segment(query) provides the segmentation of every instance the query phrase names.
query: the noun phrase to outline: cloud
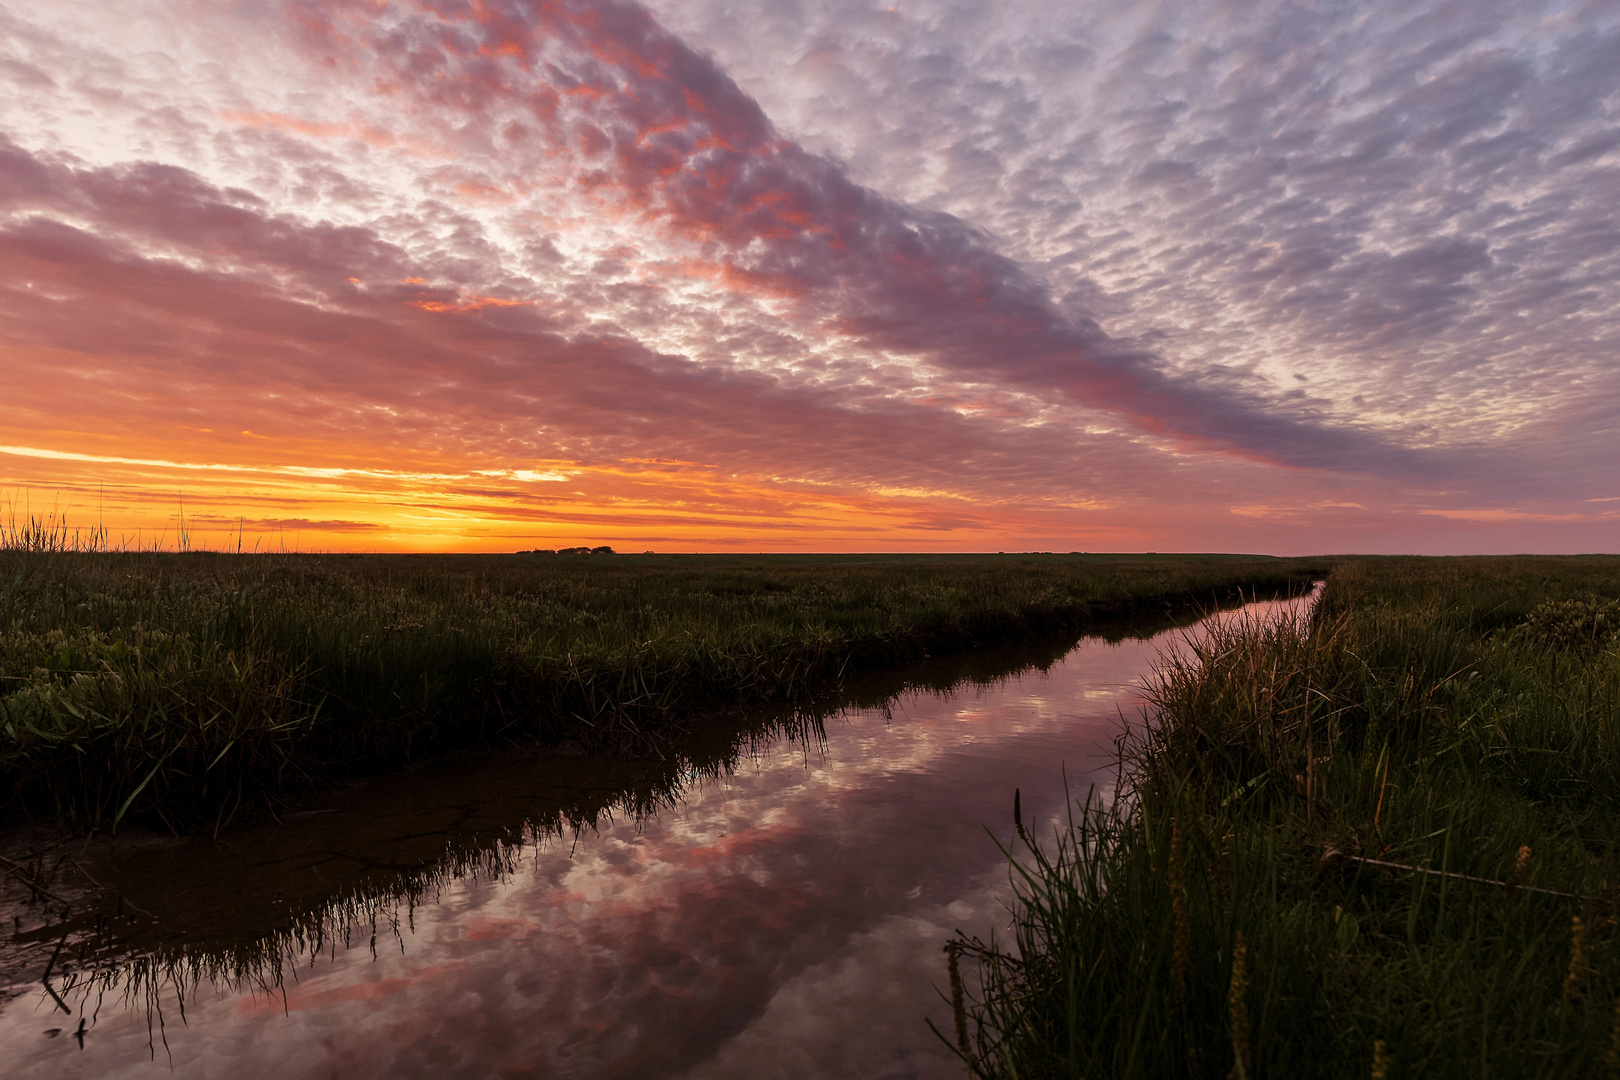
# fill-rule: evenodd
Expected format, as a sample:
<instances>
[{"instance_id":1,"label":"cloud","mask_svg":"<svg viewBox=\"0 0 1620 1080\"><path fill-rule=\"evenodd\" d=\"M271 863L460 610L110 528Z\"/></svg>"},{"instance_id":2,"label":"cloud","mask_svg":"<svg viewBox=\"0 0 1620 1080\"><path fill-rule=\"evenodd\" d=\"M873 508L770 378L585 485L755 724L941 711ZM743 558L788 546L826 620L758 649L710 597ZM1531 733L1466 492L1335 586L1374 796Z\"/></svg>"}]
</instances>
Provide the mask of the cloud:
<instances>
[{"instance_id":1,"label":"cloud","mask_svg":"<svg viewBox=\"0 0 1620 1080\"><path fill-rule=\"evenodd\" d=\"M921 498L897 518L941 533L967 519L952 502L1047 513L1176 516L1164 506L1322 506L1354 485L1363 506L1563 512L1544 503L1609 494L1600 460L1620 403L1612 319L1620 237L1608 208L1620 191L1611 99L1600 92L1620 31L1600 9L1543 17L1489 4L1440 17L1429 5L1362 20L1341 12L1017 5L991 15L949 3L922 14L841 0L786 6L758 0L734 29L720 8L599 2L378 5L356 1L208 7L182 27L169 4L133 3L114 36L92 6L0 12L1 330L19 388L15 443L64 449L64 430L105 459L492 477L452 484L456 497L519 518L541 497L562 517L644 520L662 485L672 517L721 507L786 522L830 497L843 523ZM515 471L570 474L595 503L563 512L563 492L527 493ZM706 463L646 471L646 457Z\"/></svg>"},{"instance_id":2,"label":"cloud","mask_svg":"<svg viewBox=\"0 0 1620 1080\"><path fill-rule=\"evenodd\" d=\"M545 155L569 157L568 183L661 234L670 245L691 250L676 266L737 293L786 302L787 320L805 332L840 335L864 351L914 358L947 377L1010 386L1123 413L1145 428L1288 464L1412 471L1421 458L1343 422L1326 425L1304 399L1278 400L1258 381L1171 374L1151 351L1110 338L1093 319L1069 317L1052 305L1045 283L997 251L984 232L951 215L907 206L851 182L837 163L780 137L759 108L713 62L661 29L640 6L603 2L536 6L516 3L440 7L421 19L364 7L310 9L311 47L323 61L380 65L379 78L421 110L438 110L445 137L484 148L499 123L530 125ZM1187 163L1158 163L1166 178L1196 172ZM492 178L492 190L509 190L515 181Z\"/></svg>"},{"instance_id":3,"label":"cloud","mask_svg":"<svg viewBox=\"0 0 1620 1080\"><path fill-rule=\"evenodd\" d=\"M1300 369L1311 377L1310 424L1344 432L1370 426L1385 444L1425 449L1424 464L1473 486L1494 477L1518 493L1602 485L1601 445L1614 431L1564 422L1596 394L1620 401L1613 365L1620 248L1610 207L1620 176L1608 137L1618 117L1610 70L1620 57L1620 22L1608 5L1424 4L1322 9L1276 4L1229 6L1013 3L990 10L952 2L915 9L848 0L675 4L651 2L673 30L704 43L793 139L846 161L853 179L911 204L947 211L988 231L998 251L1043 274L1069 311L1091 316L1181 374L1251 373L1274 385ZM1273 390L1261 408L1286 415L1288 402ZM1349 460L1380 460L1366 442ZM1396 474L1399 455L1374 468Z\"/></svg>"},{"instance_id":4,"label":"cloud","mask_svg":"<svg viewBox=\"0 0 1620 1080\"><path fill-rule=\"evenodd\" d=\"M28 206L0 231L0 260L8 286L4 330L13 345L74 352L105 413L123 412L132 425L190 422L227 431L295 422L306 435L324 430L335 443L349 435L356 461L312 465L224 458L201 462L47 450L51 456L164 468L241 469L305 476L367 472L426 482L444 470L379 469L370 459L383 447L434 430L443 449L459 441L461 455L495 452L503 426L540 427L568 444L573 459L600 463L647 453L701 461L747 460L800 477L912 484L982 483L989 494L1008 470L1027 483L1045 461L1076 465L1059 432L1012 431L947 410L790 384L768 374L696 364L651 352L622 337L587 337L533 307L437 302L442 292L419 281L414 261L371 231L277 217L174 169L48 166L10 146L1 160L9 204ZM38 379L69 379L58 358ZM823 464L805 458L804 447L829 447ZM94 230L65 223L70 215L95 222ZM976 459L974 471L957 472L966 454ZM45 384L23 382L44 399ZM385 283L358 287L355 276Z\"/></svg>"}]
</instances>

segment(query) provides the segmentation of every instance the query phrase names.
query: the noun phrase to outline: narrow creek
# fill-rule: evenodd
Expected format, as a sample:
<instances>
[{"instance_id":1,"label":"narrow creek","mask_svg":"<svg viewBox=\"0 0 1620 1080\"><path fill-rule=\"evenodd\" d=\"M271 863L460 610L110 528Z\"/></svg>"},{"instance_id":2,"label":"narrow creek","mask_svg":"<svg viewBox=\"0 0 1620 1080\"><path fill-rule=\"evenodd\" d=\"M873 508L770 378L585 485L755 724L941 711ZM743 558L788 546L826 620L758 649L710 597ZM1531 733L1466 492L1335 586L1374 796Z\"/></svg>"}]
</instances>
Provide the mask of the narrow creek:
<instances>
[{"instance_id":1,"label":"narrow creek","mask_svg":"<svg viewBox=\"0 0 1620 1080\"><path fill-rule=\"evenodd\" d=\"M141 836L54 845L33 861L54 898L39 897L11 881L0 909L10 941L0 941L0 1071L9 1077L550 1077L961 1077L962 1069L925 1021L949 1030L942 946L957 928L986 937L1005 928L1009 868L993 837L1009 838L1015 787L1027 821L1049 836L1072 795L1113 784L1117 734L1142 711L1142 686L1157 655L1199 631L1200 624L1151 634L972 654L866 680L819 716L764 719L677 760L636 763L521 753L464 757L332 795L275 827L238 828L217 839ZM1271 618L1305 605L1307 598L1252 604L1233 617Z\"/></svg>"}]
</instances>

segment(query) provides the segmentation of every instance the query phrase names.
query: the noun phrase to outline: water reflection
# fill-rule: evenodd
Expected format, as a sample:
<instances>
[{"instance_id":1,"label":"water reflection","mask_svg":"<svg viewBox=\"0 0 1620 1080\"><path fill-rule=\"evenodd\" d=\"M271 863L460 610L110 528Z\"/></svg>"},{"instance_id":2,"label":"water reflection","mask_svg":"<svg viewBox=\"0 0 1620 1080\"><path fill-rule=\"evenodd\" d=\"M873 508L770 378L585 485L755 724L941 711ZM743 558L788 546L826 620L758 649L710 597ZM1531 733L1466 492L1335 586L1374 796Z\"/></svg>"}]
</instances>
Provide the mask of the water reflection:
<instances>
[{"instance_id":1,"label":"water reflection","mask_svg":"<svg viewBox=\"0 0 1620 1080\"><path fill-rule=\"evenodd\" d=\"M1022 788L1026 820L1054 826L1064 807L1063 769L1074 786L1109 782L1119 721L1138 712L1140 681L1165 639L1119 636L957 657L859 683L820 712L721 724L696 735L679 758L637 762L520 754L464 758L339 794L283 825L212 840L131 839L51 851L39 873L74 910L64 919L51 901L13 896L9 968L36 981L0 1011L0 1054L10 1076L106 1076L172 1069L182 1075L370 1076L960 1076L960 1069L922 1021L943 1019L941 946L956 928L986 936L1001 923L1007 868L983 826L1009 833L1011 791ZM64 1012L36 979L53 955L51 987L72 1013Z\"/></svg>"}]
</instances>

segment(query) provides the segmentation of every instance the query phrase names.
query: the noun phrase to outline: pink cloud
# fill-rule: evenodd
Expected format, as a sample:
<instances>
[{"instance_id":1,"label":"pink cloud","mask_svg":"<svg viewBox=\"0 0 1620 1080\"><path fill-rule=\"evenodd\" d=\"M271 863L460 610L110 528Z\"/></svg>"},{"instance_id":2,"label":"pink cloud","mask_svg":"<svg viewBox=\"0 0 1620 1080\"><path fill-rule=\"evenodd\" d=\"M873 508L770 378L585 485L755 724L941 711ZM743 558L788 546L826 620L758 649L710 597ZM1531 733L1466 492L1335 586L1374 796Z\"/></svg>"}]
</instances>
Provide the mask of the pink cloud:
<instances>
[{"instance_id":1,"label":"pink cloud","mask_svg":"<svg viewBox=\"0 0 1620 1080\"><path fill-rule=\"evenodd\" d=\"M529 522L707 530L710 544L740 535L943 535L1123 538L1132 546L1179 534L1188 548L1264 536L1264 520L1341 535L1320 509L1354 486L1366 529L1396 513L1491 506L1480 484L1498 484L1501 522L1533 520L1531 472L1492 451L1443 455L1341 420L1302 388L1283 393L1240 371L1177 374L1155 353L1056 303L1040 273L999 253L996 238L961 219L901 202L853 182L842 165L788 140L713 59L668 33L640 6L607 1L375 4L358 1L207 12L198 32L226 41L246 18L288 70L283 84L245 85L180 118L155 99L141 122L184 150L109 163L0 138L0 340L9 351L16 428L54 446L89 440L100 454L246 463L405 462L418 472L469 476L557 460L580 472L568 494L460 478L421 503ZM1433 292L1451 295L1480 264L1476 245L1440 244L1403 262ZM319 518L264 492L258 518ZM52 476L83 491L89 468L61 466ZM1266 520L1227 512L1231 505L1270 506ZM645 458L703 462L649 471ZM126 452L143 441L176 454ZM154 491L158 473L128 480ZM330 521L360 520L334 504Z\"/></svg>"},{"instance_id":2,"label":"pink cloud","mask_svg":"<svg viewBox=\"0 0 1620 1080\"><path fill-rule=\"evenodd\" d=\"M493 116L527 114L547 155L563 155L572 184L610 213L632 214L672 243L693 245L704 254L675 263L681 271L751 295L792 300L797 324L851 339L859 347L911 356L957 378L994 382L1121 414L1145 430L1262 461L1407 475L1436 465L1367 431L1332 423L1306 400L1278 400L1255 381L1171 376L1149 351L1110 338L1097 324L1060 314L1039 279L995 251L986 235L957 219L904 206L851 182L837 164L781 138L756 104L710 60L666 32L639 6L608 1L424 5L407 15L363 5L322 5L323 30L308 41L316 59L371 68L450 144L488 141Z\"/></svg>"}]
</instances>

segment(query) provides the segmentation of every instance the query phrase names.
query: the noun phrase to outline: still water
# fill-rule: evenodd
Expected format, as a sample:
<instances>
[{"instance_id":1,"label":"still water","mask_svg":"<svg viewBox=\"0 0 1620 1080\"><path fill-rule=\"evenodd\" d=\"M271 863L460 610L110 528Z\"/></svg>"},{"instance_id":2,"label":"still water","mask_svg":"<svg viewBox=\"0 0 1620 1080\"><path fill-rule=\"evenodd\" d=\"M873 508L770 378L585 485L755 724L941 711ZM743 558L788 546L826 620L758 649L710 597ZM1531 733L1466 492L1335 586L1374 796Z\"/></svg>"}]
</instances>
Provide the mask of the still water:
<instances>
[{"instance_id":1,"label":"still water","mask_svg":"<svg viewBox=\"0 0 1620 1080\"><path fill-rule=\"evenodd\" d=\"M1024 818L1047 836L1065 812L1066 797L1113 784L1116 736L1142 711L1141 687L1158 653L1199 632L1197 626L1111 642L1093 637L1033 651L983 653L888 676L821 720L767 723L721 737L724 748L635 767L586 757L467 757L335 795L276 826L183 841L152 837L49 848L52 893L75 906L68 919L38 897L10 902L9 994L0 1000L0 1073L8 1077L702 1077L960 1077L964 1072L926 1022L950 1029L942 947L957 928L987 938L1007 925L1008 865L995 840L1010 838L1013 790L1021 789ZM1246 617L1272 617L1305 601L1250 604ZM49 966L59 1006L38 977Z\"/></svg>"}]
</instances>

